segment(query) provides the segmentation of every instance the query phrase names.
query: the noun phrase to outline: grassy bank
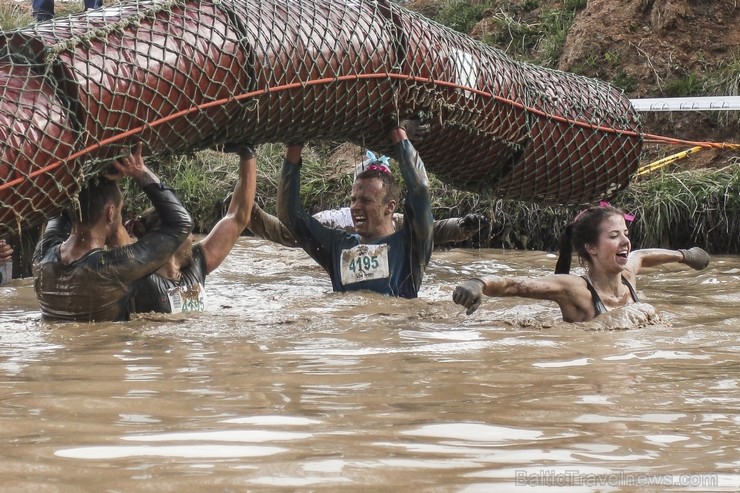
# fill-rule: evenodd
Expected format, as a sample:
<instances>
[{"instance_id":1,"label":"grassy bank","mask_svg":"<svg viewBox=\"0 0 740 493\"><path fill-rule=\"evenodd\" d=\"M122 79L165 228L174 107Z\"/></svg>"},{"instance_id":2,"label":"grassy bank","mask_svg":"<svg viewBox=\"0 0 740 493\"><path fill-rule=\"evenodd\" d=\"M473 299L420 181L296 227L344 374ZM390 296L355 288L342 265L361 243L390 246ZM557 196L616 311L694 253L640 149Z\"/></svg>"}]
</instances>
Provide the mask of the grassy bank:
<instances>
[{"instance_id":1,"label":"grassy bank","mask_svg":"<svg viewBox=\"0 0 740 493\"><path fill-rule=\"evenodd\" d=\"M740 254L740 157L724 169L705 169L667 173L658 172L636 180L614 200L612 204L636 215L631 231L634 248L655 247L681 248L696 245L716 254ZM434 218L438 219L462 216L470 212L482 213L494 220L491 228L461 246L555 251L562 229L582 207L563 207L502 199L453 189L431 176ZM176 189L194 218L197 232L207 232L223 213L225 199L231 191L236 179L237 157L205 150L191 157L180 157L154 167L164 181ZM348 205L352 180L351 163L329 164L332 146L306 148L302 176L302 195L306 210L312 212ZM258 151L259 167L257 201L267 212L276 213L277 184L283 159L284 145L262 145ZM137 213L148 204L138 189L126 185L127 202L131 213Z\"/></svg>"}]
</instances>

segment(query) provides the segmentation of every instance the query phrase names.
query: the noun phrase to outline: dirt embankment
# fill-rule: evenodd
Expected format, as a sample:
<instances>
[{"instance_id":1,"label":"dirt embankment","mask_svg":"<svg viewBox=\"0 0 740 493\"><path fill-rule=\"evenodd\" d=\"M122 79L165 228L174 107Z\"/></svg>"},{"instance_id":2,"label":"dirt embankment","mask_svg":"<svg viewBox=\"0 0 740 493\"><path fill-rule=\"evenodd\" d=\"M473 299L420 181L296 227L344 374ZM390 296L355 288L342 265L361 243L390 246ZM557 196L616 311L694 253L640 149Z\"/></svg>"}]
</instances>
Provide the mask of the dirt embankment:
<instances>
[{"instance_id":1,"label":"dirt embankment","mask_svg":"<svg viewBox=\"0 0 740 493\"><path fill-rule=\"evenodd\" d=\"M727 91L737 93L740 74L735 74L734 84L728 69L740 67L740 6L736 0L589 0L586 7L577 16L568 34L558 68L565 71L577 70L585 75L612 81L619 78L635 82L626 95L633 98L685 95L729 95ZM723 142L740 142L740 118L729 119L717 112L645 113L644 132L691 140L705 140ZM683 166L720 166L726 164L731 152L704 152L696 155ZM596 59L599 63L589 63Z\"/></svg>"},{"instance_id":2,"label":"dirt embankment","mask_svg":"<svg viewBox=\"0 0 740 493\"><path fill-rule=\"evenodd\" d=\"M554 68L603 80L623 89L629 98L719 95L740 95L740 3L736 0L589 0L580 4L557 61L548 65ZM493 45L517 59L538 60L548 45L543 38L533 44L530 38L512 42L509 32L513 28L500 20L505 18L535 31L546 21L554 9L577 5L573 0L552 1L524 0L493 1L481 20L467 33L478 40L505 39ZM740 142L740 115L716 112L668 112L662 113L643 113L644 132L689 140L724 142ZM682 167L723 166L738 153L707 151L695 155L682 163ZM446 0L411 0L408 7L433 18ZM645 159L683 150L685 146L675 150L647 146ZM526 42L532 45L531 50L523 55L512 51Z\"/></svg>"}]
</instances>

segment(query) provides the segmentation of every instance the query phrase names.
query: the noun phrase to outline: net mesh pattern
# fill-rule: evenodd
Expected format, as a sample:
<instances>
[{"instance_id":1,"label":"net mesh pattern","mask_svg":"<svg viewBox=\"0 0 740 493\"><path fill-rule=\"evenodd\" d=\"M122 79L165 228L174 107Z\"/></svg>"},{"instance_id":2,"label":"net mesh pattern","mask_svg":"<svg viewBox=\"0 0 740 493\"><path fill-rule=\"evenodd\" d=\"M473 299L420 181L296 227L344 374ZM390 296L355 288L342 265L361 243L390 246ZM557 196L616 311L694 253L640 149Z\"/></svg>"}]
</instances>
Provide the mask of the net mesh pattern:
<instances>
[{"instance_id":1,"label":"net mesh pattern","mask_svg":"<svg viewBox=\"0 0 740 493\"><path fill-rule=\"evenodd\" d=\"M638 167L642 141L638 115L622 93L604 82L518 62L498 51L391 2L310 0L140 0L125 2L0 34L0 234L37 224L70 204L87 177L100 173L114 158L125 155L136 142L143 141L149 164L169 156L201 150L229 141L259 143L322 140L348 141L391 155L389 131L402 118L422 115L431 126L430 136L415 144L429 171L453 187L507 198L563 204L585 203L612 196L627 185Z\"/></svg>"}]
</instances>

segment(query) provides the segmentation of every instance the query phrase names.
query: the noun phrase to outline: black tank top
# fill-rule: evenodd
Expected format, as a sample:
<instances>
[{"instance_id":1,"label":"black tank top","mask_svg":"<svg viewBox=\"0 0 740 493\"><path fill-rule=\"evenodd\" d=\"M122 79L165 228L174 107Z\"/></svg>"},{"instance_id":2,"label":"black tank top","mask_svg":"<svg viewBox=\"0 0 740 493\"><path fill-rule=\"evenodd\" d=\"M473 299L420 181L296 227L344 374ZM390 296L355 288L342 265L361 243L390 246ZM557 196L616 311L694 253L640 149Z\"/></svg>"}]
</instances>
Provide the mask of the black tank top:
<instances>
[{"instance_id":1,"label":"black tank top","mask_svg":"<svg viewBox=\"0 0 740 493\"><path fill-rule=\"evenodd\" d=\"M587 282L587 287L591 294L594 305L595 311L597 316L604 313L608 311L599 296L596 290L593 286L588 276L580 276ZM640 302L636 293L633 287L625 277L621 275L622 283L628 287L631 297L634 302Z\"/></svg>"},{"instance_id":2,"label":"black tank top","mask_svg":"<svg viewBox=\"0 0 740 493\"><path fill-rule=\"evenodd\" d=\"M199 295L205 286L207 268L203 247L199 242L192 246L192 263L187 267L181 270L181 278L177 281L165 277L155 272L138 282L135 287L133 297L134 301L132 310L137 313L155 312L162 313L178 313L182 311L204 311L206 306L194 307L193 301L200 302L204 301L203 295ZM179 306L173 308L173 301ZM198 295L195 300L192 295Z\"/></svg>"}]
</instances>

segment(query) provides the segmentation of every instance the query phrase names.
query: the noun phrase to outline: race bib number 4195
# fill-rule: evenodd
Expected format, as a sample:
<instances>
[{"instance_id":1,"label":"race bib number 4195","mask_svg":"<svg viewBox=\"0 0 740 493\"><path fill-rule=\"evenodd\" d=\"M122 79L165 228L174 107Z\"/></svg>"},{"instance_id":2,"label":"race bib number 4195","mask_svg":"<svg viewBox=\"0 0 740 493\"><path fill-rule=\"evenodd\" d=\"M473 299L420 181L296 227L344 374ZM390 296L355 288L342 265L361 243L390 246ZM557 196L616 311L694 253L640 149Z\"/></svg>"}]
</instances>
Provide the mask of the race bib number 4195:
<instances>
[{"instance_id":1,"label":"race bib number 4195","mask_svg":"<svg viewBox=\"0 0 740 493\"><path fill-rule=\"evenodd\" d=\"M389 264L388 259L389 245L385 244L375 245L362 244L347 250L343 250L341 254L340 266L341 272L341 281L343 285L346 285L369 280L381 279L389 277Z\"/></svg>"}]
</instances>

